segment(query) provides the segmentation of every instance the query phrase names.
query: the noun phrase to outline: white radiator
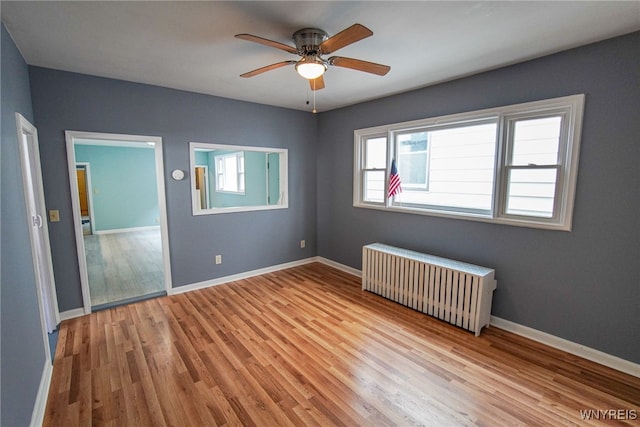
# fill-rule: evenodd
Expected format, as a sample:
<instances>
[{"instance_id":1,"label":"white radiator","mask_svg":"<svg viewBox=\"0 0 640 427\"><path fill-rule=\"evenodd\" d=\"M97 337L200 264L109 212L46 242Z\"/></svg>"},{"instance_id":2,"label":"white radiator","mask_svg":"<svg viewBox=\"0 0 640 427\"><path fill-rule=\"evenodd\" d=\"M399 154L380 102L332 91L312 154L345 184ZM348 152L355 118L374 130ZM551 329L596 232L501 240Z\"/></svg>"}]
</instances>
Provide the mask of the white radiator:
<instances>
[{"instance_id":1,"label":"white radiator","mask_svg":"<svg viewBox=\"0 0 640 427\"><path fill-rule=\"evenodd\" d=\"M495 270L448 259L420 253L378 243L363 246L362 279L362 289L376 294L452 324L473 332L478 336L483 326L489 326L493 291L496 289Z\"/></svg>"}]
</instances>

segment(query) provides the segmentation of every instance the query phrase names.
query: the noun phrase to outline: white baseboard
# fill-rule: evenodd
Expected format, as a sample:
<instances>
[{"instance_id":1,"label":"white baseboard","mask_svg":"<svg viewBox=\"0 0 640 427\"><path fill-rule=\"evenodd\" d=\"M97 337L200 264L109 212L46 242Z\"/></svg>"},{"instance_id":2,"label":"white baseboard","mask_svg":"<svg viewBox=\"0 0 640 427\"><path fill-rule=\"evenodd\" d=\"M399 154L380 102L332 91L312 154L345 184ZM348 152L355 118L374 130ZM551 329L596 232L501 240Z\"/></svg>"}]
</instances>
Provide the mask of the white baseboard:
<instances>
[{"instance_id":1,"label":"white baseboard","mask_svg":"<svg viewBox=\"0 0 640 427\"><path fill-rule=\"evenodd\" d=\"M334 261L323 257L316 257L316 261L327 265L337 269L356 276L361 278L361 271L343 264Z\"/></svg>"},{"instance_id":2,"label":"white baseboard","mask_svg":"<svg viewBox=\"0 0 640 427\"><path fill-rule=\"evenodd\" d=\"M141 231L155 230L159 230L161 226L145 226L141 227L137 227L117 229L102 230L98 231L94 231L93 234L97 235L110 234L121 233Z\"/></svg>"},{"instance_id":3,"label":"white baseboard","mask_svg":"<svg viewBox=\"0 0 640 427\"><path fill-rule=\"evenodd\" d=\"M30 424L31 427L41 427L44 419L48 394L51 382L53 367L50 359L46 358L41 378L32 413Z\"/></svg>"},{"instance_id":4,"label":"white baseboard","mask_svg":"<svg viewBox=\"0 0 640 427\"><path fill-rule=\"evenodd\" d=\"M600 364L640 378L640 365L583 345L525 326L495 316L491 316L491 320L490 325L544 344L549 346L575 355Z\"/></svg>"},{"instance_id":5,"label":"white baseboard","mask_svg":"<svg viewBox=\"0 0 640 427\"><path fill-rule=\"evenodd\" d=\"M85 313L84 308L76 308L78 309L74 309L66 311L60 313L60 320L62 321L78 317L85 315Z\"/></svg>"},{"instance_id":6,"label":"white baseboard","mask_svg":"<svg viewBox=\"0 0 640 427\"><path fill-rule=\"evenodd\" d=\"M170 290L169 295L178 294L219 285L230 282L244 279L293 267L307 264L318 261L316 256L309 258L254 270L205 281L177 287Z\"/></svg>"}]
</instances>

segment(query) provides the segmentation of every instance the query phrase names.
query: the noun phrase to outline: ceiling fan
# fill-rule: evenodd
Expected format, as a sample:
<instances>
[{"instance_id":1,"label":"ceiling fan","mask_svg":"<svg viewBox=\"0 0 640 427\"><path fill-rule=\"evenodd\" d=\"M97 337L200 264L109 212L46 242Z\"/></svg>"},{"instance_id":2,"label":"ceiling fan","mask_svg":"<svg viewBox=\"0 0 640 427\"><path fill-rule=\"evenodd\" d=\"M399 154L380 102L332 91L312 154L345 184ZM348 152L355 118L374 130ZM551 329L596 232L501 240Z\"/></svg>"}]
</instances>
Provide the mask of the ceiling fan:
<instances>
[{"instance_id":1,"label":"ceiling fan","mask_svg":"<svg viewBox=\"0 0 640 427\"><path fill-rule=\"evenodd\" d=\"M265 72L293 64L298 74L309 80L311 89L315 91L325 87L323 75L330 65L347 68L383 76L389 72L389 66L347 57L334 56L324 59L322 55L329 54L351 44L373 35L371 30L360 24L355 24L331 37L323 30L315 28L306 28L296 31L292 37L295 47L249 34L238 34L234 37L272 47L301 56L299 60L288 60L265 66L241 75L246 78L255 76Z\"/></svg>"}]
</instances>

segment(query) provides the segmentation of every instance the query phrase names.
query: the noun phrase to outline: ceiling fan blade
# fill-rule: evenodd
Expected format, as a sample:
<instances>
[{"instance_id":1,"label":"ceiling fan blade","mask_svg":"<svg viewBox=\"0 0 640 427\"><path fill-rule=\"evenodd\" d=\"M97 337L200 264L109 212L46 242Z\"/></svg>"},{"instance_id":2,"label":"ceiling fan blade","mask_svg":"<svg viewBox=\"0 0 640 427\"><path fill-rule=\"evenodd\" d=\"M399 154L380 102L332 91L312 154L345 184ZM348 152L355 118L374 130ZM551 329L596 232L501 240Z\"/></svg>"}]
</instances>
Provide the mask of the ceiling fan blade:
<instances>
[{"instance_id":1,"label":"ceiling fan blade","mask_svg":"<svg viewBox=\"0 0 640 427\"><path fill-rule=\"evenodd\" d=\"M272 70L296 63L296 61L291 60L287 61L284 61L265 66L249 72L239 75L246 78L255 76L271 70Z\"/></svg>"},{"instance_id":2,"label":"ceiling fan blade","mask_svg":"<svg viewBox=\"0 0 640 427\"><path fill-rule=\"evenodd\" d=\"M355 24L350 27L338 33L326 40L320 45L320 49L323 54L329 54L341 48L370 36L374 33L366 27L360 24Z\"/></svg>"},{"instance_id":3,"label":"ceiling fan blade","mask_svg":"<svg viewBox=\"0 0 640 427\"><path fill-rule=\"evenodd\" d=\"M325 86L323 78L323 76L322 75L313 80L309 80L310 87L312 91L323 89Z\"/></svg>"},{"instance_id":4,"label":"ceiling fan blade","mask_svg":"<svg viewBox=\"0 0 640 427\"><path fill-rule=\"evenodd\" d=\"M350 58L334 56L328 59L329 64L340 67L348 68L356 70L374 74L382 76L386 75L389 71L391 67L386 65Z\"/></svg>"},{"instance_id":5,"label":"ceiling fan blade","mask_svg":"<svg viewBox=\"0 0 640 427\"><path fill-rule=\"evenodd\" d=\"M254 42L279 49L294 54L298 54L297 49L291 46L281 43L250 34L238 34L234 37L241 39Z\"/></svg>"}]
</instances>

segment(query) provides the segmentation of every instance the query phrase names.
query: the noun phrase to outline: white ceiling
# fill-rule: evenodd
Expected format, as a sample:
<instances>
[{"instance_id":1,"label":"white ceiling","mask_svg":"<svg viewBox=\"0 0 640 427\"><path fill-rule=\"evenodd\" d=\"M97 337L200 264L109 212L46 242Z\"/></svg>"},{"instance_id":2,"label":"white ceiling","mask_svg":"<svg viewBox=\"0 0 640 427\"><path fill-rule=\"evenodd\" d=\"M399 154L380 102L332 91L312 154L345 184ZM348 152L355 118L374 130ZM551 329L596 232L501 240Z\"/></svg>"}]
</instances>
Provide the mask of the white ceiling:
<instances>
[{"instance_id":1,"label":"white ceiling","mask_svg":"<svg viewBox=\"0 0 640 427\"><path fill-rule=\"evenodd\" d=\"M390 65L392 70L384 77L331 66L325 75L326 88L316 92L317 110L324 111L422 87L519 62L634 31L640 30L640 1L414 1L408 2L376 1L273 1L129 2L75 1L15 2L2 0L1 6L2 19L28 64L173 88L301 110L310 110L308 84L289 66L246 79L239 74L273 63L298 58L283 51L234 38L237 33L249 33L290 45L292 32L305 27L321 28L332 35L357 22L374 31L373 36L341 49L335 54Z\"/></svg>"}]
</instances>

